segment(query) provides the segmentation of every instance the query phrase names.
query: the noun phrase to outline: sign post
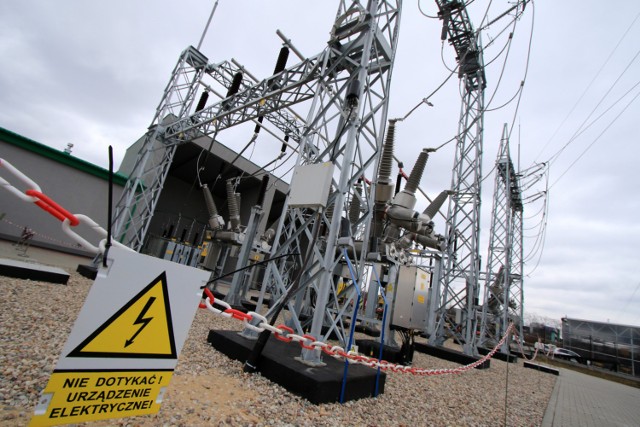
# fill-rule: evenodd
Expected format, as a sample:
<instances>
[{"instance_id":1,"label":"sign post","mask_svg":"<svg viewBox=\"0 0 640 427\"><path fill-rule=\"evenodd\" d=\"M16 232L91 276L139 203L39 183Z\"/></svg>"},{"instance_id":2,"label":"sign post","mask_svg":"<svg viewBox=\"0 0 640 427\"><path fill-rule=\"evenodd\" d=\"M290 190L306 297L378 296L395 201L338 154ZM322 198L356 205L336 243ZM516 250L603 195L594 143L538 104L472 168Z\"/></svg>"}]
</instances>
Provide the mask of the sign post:
<instances>
[{"instance_id":1,"label":"sign post","mask_svg":"<svg viewBox=\"0 0 640 427\"><path fill-rule=\"evenodd\" d=\"M101 267L77 319L57 364L38 402L29 426L46 426L150 414L158 412L181 350L201 299L201 288L209 278L209 272L128 251L117 247L111 247L106 268Z\"/></svg>"}]
</instances>

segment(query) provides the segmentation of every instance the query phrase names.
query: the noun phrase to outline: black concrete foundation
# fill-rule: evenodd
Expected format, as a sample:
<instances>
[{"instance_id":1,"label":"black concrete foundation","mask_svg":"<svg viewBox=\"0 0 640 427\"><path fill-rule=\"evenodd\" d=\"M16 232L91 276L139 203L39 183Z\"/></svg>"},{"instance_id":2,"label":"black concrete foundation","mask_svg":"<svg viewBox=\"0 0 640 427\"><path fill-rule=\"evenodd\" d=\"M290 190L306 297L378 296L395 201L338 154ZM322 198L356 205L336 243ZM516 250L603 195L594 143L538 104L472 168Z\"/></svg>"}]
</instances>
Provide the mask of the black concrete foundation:
<instances>
[{"instance_id":1,"label":"black concrete foundation","mask_svg":"<svg viewBox=\"0 0 640 427\"><path fill-rule=\"evenodd\" d=\"M76 271L84 277L89 279L91 280L95 280L97 276L97 267L94 266L90 264L89 265L85 264L80 264L79 266L78 264Z\"/></svg>"},{"instance_id":2,"label":"black concrete foundation","mask_svg":"<svg viewBox=\"0 0 640 427\"><path fill-rule=\"evenodd\" d=\"M21 279L27 279L35 281L41 281L59 284L67 284L70 275L65 271L59 268L32 263L28 263L19 261L2 258L0 261L0 276L11 277Z\"/></svg>"},{"instance_id":3,"label":"black concrete foundation","mask_svg":"<svg viewBox=\"0 0 640 427\"><path fill-rule=\"evenodd\" d=\"M421 343L415 343L415 350L438 358L466 365L473 363L479 360L479 357L470 356L457 351L444 348ZM487 360L475 368L477 369L486 369L490 368L490 360Z\"/></svg>"},{"instance_id":4,"label":"black concrete foundation","mask_svg":"<svg viewBox=\"0 0 640 427\"><path fill-rule=\"evenodd\" d=\"M301 355L301 347L294 343L284 343L271 336L265 347L257 367L262 375L272 381L284 387L291 392L301 396L315 404L339 402L342 386L345 362L326 355L323 356L323 362L327 365L320 367L310 367L294 359ZM378 374L378 394L383 394L386 376L384 372L379 373L374 369L358 364L349 364L345 389L344 402L352 400L375 396L376 378ZM246 361L256 341L247 339L239 335L237 331L219 330L210 330L207 340L215 349L235 360Z\"/></svg>"},{"instance_id":5,"label":"black concrete foundation","mask_svg":"<svg viewBox=\"0 0 640 427\"><path fill-rule=\"evenodd\" d=\"M559 376L559 370L546 366L526 361L524 361L524 367L527 368L534 369L543 372L551 374L557 376Z\"/></svg>"},{"instance_id":6,"label":"black concrete foundation","mask_svg":"<svg viewBox=\"0 0 640 427\"><path fill-rule=\"evenodd\" d=\"M373 340L356 340L356 344L358 348L359 353L366 355L370 357L378 358L380 353L380 342ZM384 345L383 350L382 359L388 362L398 364L402 364L404 360L404 357L400 349Z\"/></svg>"},{"instance_id":7,"label":"black concrete foundation","mask_svg":"<svg viewBox=\"0 0 640 427\"><path fill-rule=\"evenodd\" d=\"M502 353L499 351L492 356L493 359L504 361L511 363L516 363L518 359L517 355L515 354L509 354L509 355ZM481 347L477 347L479 354L484 355L482 356L489 354L491 350Z\"/></svg>"}]
</instances>

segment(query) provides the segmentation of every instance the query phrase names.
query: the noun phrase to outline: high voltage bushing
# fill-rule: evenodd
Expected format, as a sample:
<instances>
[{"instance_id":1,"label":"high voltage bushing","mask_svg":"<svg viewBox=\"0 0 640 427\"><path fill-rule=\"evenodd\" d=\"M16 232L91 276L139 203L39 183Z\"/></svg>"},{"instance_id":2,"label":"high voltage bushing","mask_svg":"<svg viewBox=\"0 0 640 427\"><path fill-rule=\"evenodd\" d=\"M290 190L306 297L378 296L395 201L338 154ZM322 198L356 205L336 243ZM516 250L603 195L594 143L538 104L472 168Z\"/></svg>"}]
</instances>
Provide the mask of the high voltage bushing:
<instances>
[{"instance_id":1,"label":"high voltage bushing","mask_svg":"<svg viewBox=\"0 0 640 427\"><path fill-rule=\"evenodd\" d=\"M355 231L357 222L359 218L360 214L360 208L361 206L360 197L358 197L362 195L362 187L361 180L360 178L354 186L355 191L352 198L349 208L349 219L351 226L352 231Z\"/></svg>"},{"instance_id":2,"label":"high voltage bushing","mask_svg":"<svg viewBox=\"0 0 640 427\"><path fill-rule=\"evenodd\" d=\"M395 135L395 128L396 120L390 120L389 122L381 159L378 177L378 183L389 183L393 164L393 159Z\"/></svg>"},{"instance_id":3,"label":"high voltage bushing","mask_svg":"<svg viewBox=\"0 0 640 427\"><path fill-rule=\"evenodd\" d=\"M206 207L209 214L209 225L213 230L217 230L223 228L225 224L223 218L219 214L212 196L207 184L202 184L202 190L204 195Z\"/></svg>"},{"instance_id":4,"label":"high voltage bushing","mask_svg":"<svg viewBox=\"0 0 640 427\"><path fill-rule=\"evenodd\" d=\"M240 226L240 218L238 202L237 193L235 193L232 182L236 178L232 178L226 181L227 200L229 212L229 219L232 229L235 230Z\"/></svg>"}]
</instances>

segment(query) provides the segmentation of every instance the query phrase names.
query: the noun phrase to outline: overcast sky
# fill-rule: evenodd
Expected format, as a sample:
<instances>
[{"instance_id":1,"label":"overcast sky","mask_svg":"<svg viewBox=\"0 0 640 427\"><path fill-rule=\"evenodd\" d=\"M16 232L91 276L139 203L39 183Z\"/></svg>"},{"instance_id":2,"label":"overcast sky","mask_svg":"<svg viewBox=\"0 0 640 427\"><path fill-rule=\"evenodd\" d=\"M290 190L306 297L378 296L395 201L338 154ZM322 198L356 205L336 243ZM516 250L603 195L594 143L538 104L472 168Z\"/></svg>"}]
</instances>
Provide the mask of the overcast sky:
<instances>
[{"instance_id":1,"label":"overcast sky","mask_svg":"<svg viewBox=\"0 0 640 427\"><path fill-rule=\"evenodd\" d=\"M640 180L637 175L639 101L639 76L640 4L634 0L616 1L616 7L606 7L601 1L530 2L515 29L511 46L506 50L508 33L498 34L511 20L507 16L483 31L487 79L484 143L481 254L486 261L494 179L491 173L504 123L510 125L512 158L522 169L552 159L549 180L549 207L546 217L540 201L525 206L525 312L557 319L567 317L640 325L640 221ZM148 128L180 52L190 45L197 46L214 2L209 0L137 2L118 0L108 2L26 0L0 3L0 126L60 150L73 143L73 155L106 168L108 145L113 145L118 166L128 146ZM337 2L290 0L221 0L201 49L211 63L235 58L260 79L271 75L281 42L275 31L280 29L304 55L312 56L324 49L337 9ZM440 42L441 21L423 16L414 1L405 1L390 101L390 117L403 117L446 78L455 63L452 46ZM461 106L458 81L454 77L430 98L433 108L422 104L397 128L396 149L408 172L422 147L437 147L455 135ZM431 156L420 187L431 196L450 186L454 147L451 143ZM469 10L477 28L490 2L488 22L511 6L506 0L494 1L475 0ZM273 158L268 143L254 150L254 161ZM219 139L238 151L245 141L221 133ZM425 14L436 15L435 2L421 1ZM547 223L543 251L539 244L540 223ZM531 197L546 188L543 181L524 194ZM524 79L524 87L517 112L517 98L509 103ZM526 68L530 40L529 68Z\"/></svg>"}]
</instances>

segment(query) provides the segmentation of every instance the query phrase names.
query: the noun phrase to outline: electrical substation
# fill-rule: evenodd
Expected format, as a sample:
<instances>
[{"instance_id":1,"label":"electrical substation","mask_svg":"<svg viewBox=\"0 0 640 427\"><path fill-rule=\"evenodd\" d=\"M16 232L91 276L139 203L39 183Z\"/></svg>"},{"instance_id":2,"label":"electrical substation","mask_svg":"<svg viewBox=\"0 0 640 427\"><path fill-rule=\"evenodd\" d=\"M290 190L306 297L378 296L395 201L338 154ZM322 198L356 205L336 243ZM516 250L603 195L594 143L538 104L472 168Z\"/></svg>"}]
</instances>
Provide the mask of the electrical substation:
<instances>
[{"instance_id":1,"label":"electrical substation","mask_svg":"<svg viewBox=\"0 0 640 427\"><path fill-rule=\"evenodd\" d=\"M296 50L295 39L276 31L283 42L281 52L274 52L274 74L258 77L234 59L211 59L197 47L189 46L179 56L148 131L128 149L118 173L127 178L113 206L112 239L138 252L211 272L205 290L237 311L255 313L242 333L211 329L208 339L214 350L244 362L246 372L257 372L316 403L341 402L384 393L385 374L368 366L338 361L311 342L333 342L343 349L410 367L414 350L466 364L476 362L497 344L499 356L512 361L508 325L522 331L524 297L522 239L523 188L531 188L541 170L520 173L511 158L506 124L496 164L489 248L486 266L481 264L480 219L484 119L486 79L482 43L462 1L436 0L442 41L455 51L461 98L454 159L438 157L438 147L424 147L406 173L398 155L407 142L395 137L404 120L391 117L389 109L394 61L400 33L402 1L340 1L328 41L309 57ZM434 194L423 193L420 184L431 162L452 162L450 186ZM278 145L272 160L259 163L247 158L256 141L267 133ZM240 128L248 144L236 152L224 144L226 134ZM293 338L255 329L262 319L297 338L303 348L285 343ZM517 2L493 21L521 18L527 0ZM277 170L285 164L291 171L288 183ZM355 331L366 334L369 338L355 340ZM490 360L484 360L475 367L488 368Z\"/></svg>"}]
</instances>

